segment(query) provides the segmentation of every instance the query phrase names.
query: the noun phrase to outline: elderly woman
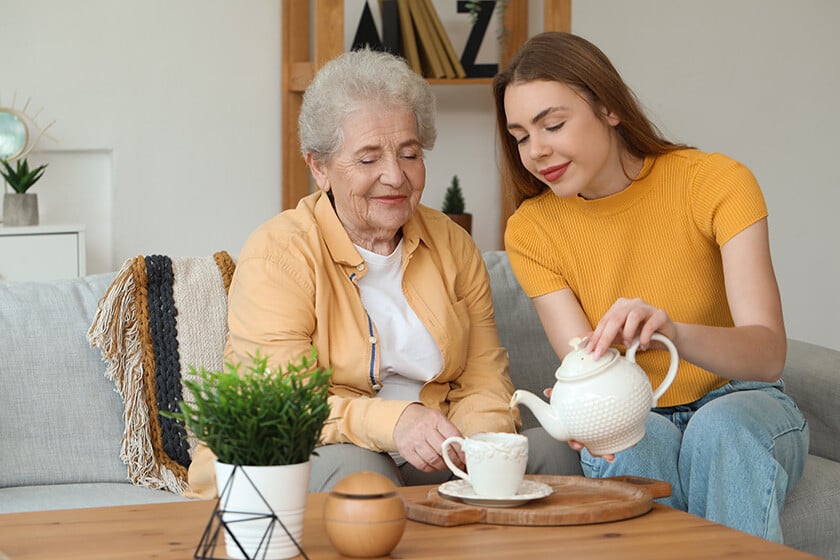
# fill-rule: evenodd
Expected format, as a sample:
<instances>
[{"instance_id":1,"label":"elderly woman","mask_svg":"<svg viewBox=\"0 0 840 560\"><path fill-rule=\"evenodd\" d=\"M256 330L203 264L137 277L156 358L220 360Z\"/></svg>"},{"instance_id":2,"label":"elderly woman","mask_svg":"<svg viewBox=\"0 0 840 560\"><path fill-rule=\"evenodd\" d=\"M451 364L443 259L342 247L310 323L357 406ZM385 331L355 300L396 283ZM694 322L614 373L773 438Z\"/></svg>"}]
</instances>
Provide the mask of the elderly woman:
<instances>
[{"instance_id":1,"label":"elderly woman","mask_svg":"<svg viewBox=\"0 0 840 560\"><path fill-rule=\"evenodd\" d=\"M451 477L440 454L445 437L492 431L513 432L520 420L508 407L512 390L506 353L498 341L488 276L480 253L469 235L445 215L419 204L425 183L424 151L432 148L436 138L434 97L429 84L394 55L366 50L345 53L322 67L305 93L299 119L301 148L319 190L256 229L242 249L230 289L228 358L241 362L258 349L280 365L297 358L315 344L321 365L333 369L329 399L331 415L312 465L311 491L325 491L348 473L363 470L380 472L399 485L443 482ZM546 453L545 438L533 443L531 471L559 472L559 443ZM190 483L196 480L205 460L194 458ZM463 468L463 456L452 458Z\"/></svg>"}]
</instances>

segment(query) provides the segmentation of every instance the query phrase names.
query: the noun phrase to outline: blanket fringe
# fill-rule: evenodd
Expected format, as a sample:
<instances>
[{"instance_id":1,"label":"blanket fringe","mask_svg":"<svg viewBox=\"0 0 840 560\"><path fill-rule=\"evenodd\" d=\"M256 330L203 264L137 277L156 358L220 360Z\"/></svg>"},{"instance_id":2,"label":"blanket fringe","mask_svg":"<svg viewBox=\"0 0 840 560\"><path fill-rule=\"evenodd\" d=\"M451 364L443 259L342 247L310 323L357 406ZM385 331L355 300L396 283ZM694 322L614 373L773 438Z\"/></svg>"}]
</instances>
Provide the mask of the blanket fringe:
<instances>
[{"instance_id":1,"label":"blanket fringe","mask_svg":"<svg viewBox=\"0 0 840 560\"><path fill-rule=\"evenodd\" d=\"M159 465L155 460L152 441L149 436L149 408L145 399L143 354L137 310L139 304L136 296L138 287L144 287L146 275L144 257L138 256L126 261L100 302L95 318L88 332L90 346L99 348L106 365L106 377L113 381L125 404L123 417L125 428L121 446L121 457L128 467L128 476L132 483L158 489L166 489L179 495L187 489L187 482L167 468Z\"/></svg>"}]
</instances>

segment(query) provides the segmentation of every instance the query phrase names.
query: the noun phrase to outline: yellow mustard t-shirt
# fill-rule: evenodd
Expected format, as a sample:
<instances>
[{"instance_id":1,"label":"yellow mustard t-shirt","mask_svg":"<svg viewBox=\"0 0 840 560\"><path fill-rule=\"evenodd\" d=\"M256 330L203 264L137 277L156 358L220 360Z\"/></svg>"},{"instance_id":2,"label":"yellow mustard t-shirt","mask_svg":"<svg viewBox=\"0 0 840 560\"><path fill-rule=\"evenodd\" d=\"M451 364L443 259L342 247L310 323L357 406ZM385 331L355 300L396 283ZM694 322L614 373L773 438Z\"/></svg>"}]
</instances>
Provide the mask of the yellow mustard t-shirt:
<instances>
[{"instance_id":1,"label":"yellow mustard t-shirt","mask_svg":"<svg viewBox=\"0 0 840 560\"><path fill-rule=\"evenodd\" d=\"M566 288L573 290L593 328L618 297L640 298L666 311L673 321L725 327L733 326L725 289L720 249L732 237L768 215L761 189L749 168L721 154L709 154L693 149L647 158L637 180L619 194L589 201L579 197L557 197L551 190L523 202L508 222L504 241L513 270L528 297L535 297ZM674 383L659 400L658 406L671 406L692 402L729 381L682 360ZM653 387L659 386L667 371L670 356L663 349L637 353L637 362L648 374Z\"/></svg>"}]
</instances>

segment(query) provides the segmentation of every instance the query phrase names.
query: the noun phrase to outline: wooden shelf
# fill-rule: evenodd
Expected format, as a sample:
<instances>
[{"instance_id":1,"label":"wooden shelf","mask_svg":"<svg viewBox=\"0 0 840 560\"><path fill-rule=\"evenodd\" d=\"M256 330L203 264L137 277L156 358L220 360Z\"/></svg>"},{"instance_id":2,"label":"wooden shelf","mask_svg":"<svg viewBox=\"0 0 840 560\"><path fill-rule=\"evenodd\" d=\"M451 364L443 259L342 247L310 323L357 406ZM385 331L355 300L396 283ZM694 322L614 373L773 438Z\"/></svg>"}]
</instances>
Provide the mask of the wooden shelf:
<instances>
[{"instance_id":1,"label":"wooden shelf","mask_svg":"<svg viewBox=\"0 0 840 560\"><path fill-rule=\"evenodd\" d=\"M335 33L344 28L344 0L315 0L311 11L309 1L282 0L282 107L281 202L283 210L294 207L300 199L311 192L309 172L300 153L297 131L297 123L303 92L320 66L345 50L343 32ZM508 5L504 13L505 27L508 31L506 39L500 46L500 65L505 65L528 38L528 0L508 0ZM547 30L571 30L571 0L544 0L543 28ZM461 79L429 79L429 83L437 85L458 85L491 84L492 78L465 78ZM502 232L509 216L514 210L502 184Z\"/></svg>"}]
</instances>

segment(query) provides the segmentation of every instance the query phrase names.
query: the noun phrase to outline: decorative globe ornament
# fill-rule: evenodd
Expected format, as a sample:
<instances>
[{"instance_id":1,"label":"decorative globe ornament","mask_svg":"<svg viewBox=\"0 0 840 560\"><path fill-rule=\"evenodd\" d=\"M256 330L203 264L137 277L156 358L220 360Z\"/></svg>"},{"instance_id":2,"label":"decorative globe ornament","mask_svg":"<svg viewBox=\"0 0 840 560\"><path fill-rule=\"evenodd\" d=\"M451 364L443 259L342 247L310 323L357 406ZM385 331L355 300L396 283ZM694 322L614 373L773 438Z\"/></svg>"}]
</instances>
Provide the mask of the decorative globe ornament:
<instances>
[{"instance_id":1,"label":"decorative globe ornament","mask_svg":"<svg viewBox=\"0 0 840 560\"><path fill-rule=\"evenodd\" d=\"M348 475L337 483L326 499L323 519L327 536L334 548L342 555L357 558L372 558L388 555L397 545L402 537L406 522L405 505L402 498L397 492L397 487L386 477L377 473L363 471Z\"/></svg>"}]
</instances>

